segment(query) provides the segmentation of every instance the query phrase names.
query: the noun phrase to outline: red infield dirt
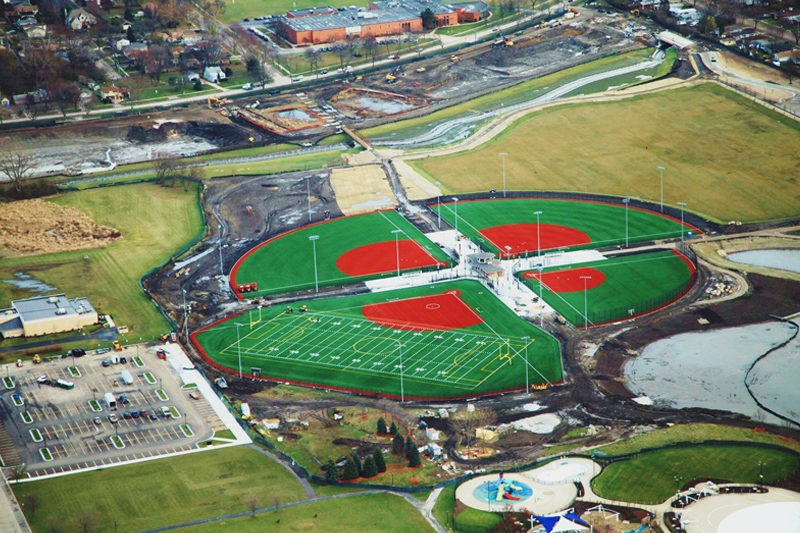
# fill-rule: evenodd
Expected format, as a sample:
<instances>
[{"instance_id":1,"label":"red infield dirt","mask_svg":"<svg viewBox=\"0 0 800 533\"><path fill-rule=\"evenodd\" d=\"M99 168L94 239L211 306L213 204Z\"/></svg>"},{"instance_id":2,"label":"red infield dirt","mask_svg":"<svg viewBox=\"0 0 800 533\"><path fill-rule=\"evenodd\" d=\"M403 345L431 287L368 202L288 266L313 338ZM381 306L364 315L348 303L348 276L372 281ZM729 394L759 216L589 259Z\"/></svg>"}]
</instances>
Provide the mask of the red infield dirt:
<instances>
[{"instance_id":1,"label":"red infield dirt","mask_svg":"<svg viewBox=\"0 0 800 533\"><path fill-rule=\"evenodd\" d=\"M548 272L542 274L544 286L553 292L558 293L576 292L584 290L584 280L580 278L583 276L590 276L591 278L586 280L586 289L592 289L602 284L605 280L605 276L603 272L591 267L581 267L573 269ZM539 280L539 272L535 271L523 273L523 277L531 279Z\"/></svg>"},{"instance_id":2,"label":"red infield dirt","mask_svg":"<svg viewBox=\"0 0 800 533\"><path fill-rule=\"evenodd\" d=\"M397 259L396 242L392 240L364 245L350 250L341 255L336 262L337 268L345 274L353 277L391 272L397 270ZM399 249L400 269L405 270L439 265L447 266L440 263L415 241L407 239L398 241L397 245Z\"/></svg>"},{"instance_id":3,"label":"red infield dirt","mask_svg":"<svg viewBox=\"0 0 800 533\"><path fill-rule=\"evenodd\" d=\"M460 297L460 291L448 291L438 295L432 295L367 305L362 307L362 312L365 318L376 324L394 329L422 331L449 330L469 327L483 322L482 318L467 304Z\"/></svg>"},{"instance_id":4,"label":"red infield dirt","mask_svg":"<svg viewBox=\"0 0 800 533\"><path fill-rule=\"evenodd\" d=\"M537 251L537 224L523 223L495 226L483 229L478 232L505 254L506 246L510 246L510 253L514 255L527 252ZM538 228L540 244L540 249L545 250L591 243L591 239L585 232L566 226L546 224L540 224Z\"/></svg>"}]
</instances>

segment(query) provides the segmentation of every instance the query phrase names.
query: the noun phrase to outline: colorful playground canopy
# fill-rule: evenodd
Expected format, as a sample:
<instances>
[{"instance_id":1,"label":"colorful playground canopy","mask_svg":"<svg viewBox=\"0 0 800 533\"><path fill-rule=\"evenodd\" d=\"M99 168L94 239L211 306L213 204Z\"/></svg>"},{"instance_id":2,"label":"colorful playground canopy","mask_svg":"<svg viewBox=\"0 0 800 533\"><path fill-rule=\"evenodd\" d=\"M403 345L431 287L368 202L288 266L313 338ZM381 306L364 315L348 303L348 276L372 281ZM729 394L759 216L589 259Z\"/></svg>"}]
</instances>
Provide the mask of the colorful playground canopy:
<instances>
[{"instance_id":1,"label":"colorful playground canopy","mask_svg":"<svg viewBox=\"0 0 800 533\"><path fill-rule=\"evenodd\" d=\"M533 516L545 529L547 533L556 533L579 532L590 529L589 524L584 521L575 513L570 512L563 515L543 516Z\"/></svg>"}]
</instances>

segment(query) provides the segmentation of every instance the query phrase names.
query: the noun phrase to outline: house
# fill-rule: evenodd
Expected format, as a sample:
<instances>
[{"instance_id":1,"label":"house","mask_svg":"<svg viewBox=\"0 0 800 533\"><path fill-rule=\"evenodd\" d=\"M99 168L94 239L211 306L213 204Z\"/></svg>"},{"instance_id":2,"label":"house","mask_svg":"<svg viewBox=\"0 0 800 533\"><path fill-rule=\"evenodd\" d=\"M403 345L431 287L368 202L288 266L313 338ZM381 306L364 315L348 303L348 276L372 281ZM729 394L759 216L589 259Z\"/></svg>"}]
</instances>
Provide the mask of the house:
<instances>
[{"instance_id":1,"label":"house","mask_svg":"<svg viewBox=\"0 0 800 533\"><path fill-rule=\"evenodd\" d=\"M773 55L773 62L776 66L780 66L789 62L796 64L800 64L800 50L785 50L787 51L778 52Z\"/></svg>"},{"instance_id":2,"label":"house","mask_svg":"<svg viewBox=\"0 0 800 533\"><path fill-rule=\"evenodd\" d=\"M130 90L124 87L112 86L101 87L101 100L107 103L116 104L120 104L125 100L129 100L131 96Z\"/></svg>"},{"instance_id":3,"label":"house","mask_svg":"<svg viewBox=\"0 0 800 533\"><path fill-rule=\"evenodd\" d=\"M24 32L28 38L35 39L44 39L47 35L47 29L46 25L42 24L38 24L36 25L28 26L24 28Z\"/></svg>"},{"instance_id":4,"label":"house","mask_svg":"<svg viewBox=\"0 0 800 533\"><path fill-rule=\"evenodd\" d=\"M2 97L2 99L0 99L0 106L7 108L11 107L10 106L10 100L6 97Z\"/></svg>"},{"instance_id":5,"label":"house","mask_svg":"<svg viewBox=\"0 0 800 533\"><path fill-rule=\"evenodd\" d=\"M96 17L84 9L82 8L76 8L69 12L67 19L67 23L72 30L77 31L82 31L98 23Z\"/></svg>"},{"instance_id":6,"label":"house","mask_svg":"<svg viewBox=\"0 0 800 533\"><path fill-rule=\"evenodd\" d=\"M16 25L19 29L23 29L28 26L38 25L38 20L34 17L25 17L20 19L16 23Z\"/></svg>"},{"instance_id":7,"label":"house","mask_svg":"<svg viewBox=\"0 0 800 533\"><path fill-rule=\"evenodd\" d=\"M190 82L194 82L195 80L200 79L200 74L196 72L192 71L188 71L185 76L186 80Z\"/></svg>"},{"instance_id":8,"label":"house","mask_svg":"<svg viewBox=\"0 0 800 533\"><path fill-rule=\"evenodd\" d=\"M14 105L21 106L25 106L33 104L48 103L51 99L49 92L45 89L38 89L31 92L13 95L12 98Z\"/></svg>"},{"instance_id":9,"label":"house","mask_svg":"<svg viewBox=\"0 0 800 533\"><path fill-rule=\"evenodd\" d=\"M97 323L99 319L98 314L86 298L69 299L63 294L48 296L41 296L20 300L12 301L12 308L0 310L0 332L5 337L14 337L23 336L28 337L72 331Z\"/></svg>"},{"instance_id":10,"label":"house","mask_svg":"<svg viewBox=\"0 0 800 533\"><path fill-rule=\"evenodd\" d=\"M215 83L226 79L226 76L223 70L218 66L210 66L206 67L203 73L203 78L210 82Z\"/></svg>"},{"instance_id":11,"label":"house","mask_svg":"<svg viewBox=\"0 0 800 533\"><path fill-rule=\"evenodd\" d=\"M140 57L146 53L148 48L146 43L132 43L127 45L122 48L122 53L125 58L131 61L136 61Z\"/></svg>"},{"instance_id":12,"label":"house","mask_svg":"<svg viewBox=\"0 0 800 533\"><path fill-rule=\"evenodd\" d=\"M119 38L114 44L114 49L119 52L123 50L125 47L131 45L130 41L126 38Z\"/></svg>"},{"instance_id":13,"label":"house","mask_svg":"<svg viewBox=\"0 0 800 533\"><path fill-rule=\"evenodd\" d=\"M35 17L37 16L39 11L38 7L27 2L20 4L16 5L13 10L13 13L16 18Z\"/></svg>"}]
</instances>

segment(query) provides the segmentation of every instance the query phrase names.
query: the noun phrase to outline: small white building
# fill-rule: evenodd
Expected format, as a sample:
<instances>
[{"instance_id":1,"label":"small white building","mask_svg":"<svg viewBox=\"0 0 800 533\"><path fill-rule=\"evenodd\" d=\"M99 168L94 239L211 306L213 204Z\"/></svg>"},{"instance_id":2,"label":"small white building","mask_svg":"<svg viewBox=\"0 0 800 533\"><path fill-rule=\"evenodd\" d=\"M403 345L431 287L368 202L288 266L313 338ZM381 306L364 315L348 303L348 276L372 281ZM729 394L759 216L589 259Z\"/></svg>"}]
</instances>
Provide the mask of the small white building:
<instances>
[{"instance_id":1,"label":"small white building","mask_svg":"<svg viewBox=\"0 0 800 533\"><path fill-rule=\"evenodd\" d=\"M210 66L206 67L203 73L203 78L212 83L217 83L217 82L225 80L226 78L225 72L218 66Z\"/></svg>"}]
</instances>

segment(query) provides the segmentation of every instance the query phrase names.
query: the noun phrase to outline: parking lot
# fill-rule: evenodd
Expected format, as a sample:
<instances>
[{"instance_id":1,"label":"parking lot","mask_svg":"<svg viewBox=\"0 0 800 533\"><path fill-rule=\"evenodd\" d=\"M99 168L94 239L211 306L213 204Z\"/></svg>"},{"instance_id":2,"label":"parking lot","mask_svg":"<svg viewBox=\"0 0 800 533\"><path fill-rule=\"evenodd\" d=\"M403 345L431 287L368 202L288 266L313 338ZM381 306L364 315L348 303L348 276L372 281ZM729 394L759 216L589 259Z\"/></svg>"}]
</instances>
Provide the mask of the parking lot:
<instances>
[{"instance_id":1,"label":"parking lot","mask_svg":"<svg viewBox=\"0 0 800 533\"><path fill-rule=\"evenodd\" d=\"M97 354L92 350L84 356L52 359L36 364L25 362L21 368L6 364L0 388L0 416L30 476L35 477L193 449L225 426L194 387L183 387L168 362L157 357L155 347L127 347L122 351Z\"/></svg>"}]
</instances>

